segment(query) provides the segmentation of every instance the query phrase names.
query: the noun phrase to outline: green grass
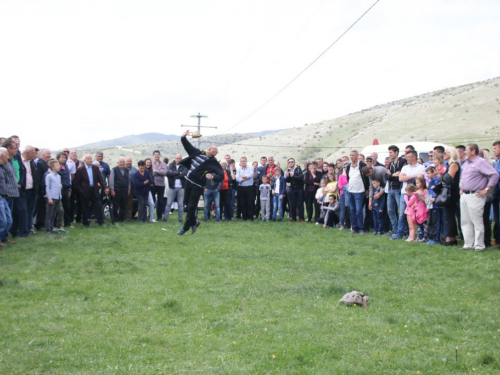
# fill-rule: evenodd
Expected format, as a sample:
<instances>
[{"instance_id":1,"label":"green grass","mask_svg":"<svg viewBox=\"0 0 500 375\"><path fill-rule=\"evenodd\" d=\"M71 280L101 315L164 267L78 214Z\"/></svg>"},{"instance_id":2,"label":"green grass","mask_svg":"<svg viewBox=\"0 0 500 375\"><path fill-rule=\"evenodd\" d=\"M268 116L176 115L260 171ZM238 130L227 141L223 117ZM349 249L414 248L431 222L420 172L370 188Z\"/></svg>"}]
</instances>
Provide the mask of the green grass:
<instances>
[{"instance_id":1,"label":"green grass","mask_svg":"<svg viewBox=\"0 0 500 375\"><path fill-rule=\"evenodd\" d=\"M479 253L391 240L386 237L352 236L347 231L327 230L307 223L206 223L193 235L177 236L178 223L173 219L170 223L93 226L88 230L78 227L69 234L49 237L42 233L0 250L0 374L97 374L120 373L157 374L237 374L241 373L330 374L433 374L466 373L496 374L500 372L500 274L499 251ZM337 303L344 293L358 289L370 295L368 314L363 308L342 306Z\"/></svg>"}]
</instances>

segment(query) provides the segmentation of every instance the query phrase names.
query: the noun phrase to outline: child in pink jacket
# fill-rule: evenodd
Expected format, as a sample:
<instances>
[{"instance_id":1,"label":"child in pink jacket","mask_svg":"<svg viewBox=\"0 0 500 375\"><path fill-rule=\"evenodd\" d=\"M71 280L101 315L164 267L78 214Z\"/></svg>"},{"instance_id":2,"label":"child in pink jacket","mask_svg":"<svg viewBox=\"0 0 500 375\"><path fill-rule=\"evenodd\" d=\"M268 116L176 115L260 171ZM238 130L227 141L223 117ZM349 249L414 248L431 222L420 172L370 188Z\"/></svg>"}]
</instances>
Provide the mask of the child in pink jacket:
<instances>
[{"instance_id":1,"label":"child in pink jacket","mask_svg":"<svg viewBox=\"0 0 500 375\"><path fill-rule=\"evenodd\" d=\"M415 230L418 225L418 242L424 242L425 230L425 223L428 217L428 210L425 203L425 197L428 193L426 186L425 179L422 177L416 177L416 186L408 183L406 190L407 194L404 198L407 205L406 212L410 234L406 242L411 242L415 241Z\"/></svg>"}]
</instances>

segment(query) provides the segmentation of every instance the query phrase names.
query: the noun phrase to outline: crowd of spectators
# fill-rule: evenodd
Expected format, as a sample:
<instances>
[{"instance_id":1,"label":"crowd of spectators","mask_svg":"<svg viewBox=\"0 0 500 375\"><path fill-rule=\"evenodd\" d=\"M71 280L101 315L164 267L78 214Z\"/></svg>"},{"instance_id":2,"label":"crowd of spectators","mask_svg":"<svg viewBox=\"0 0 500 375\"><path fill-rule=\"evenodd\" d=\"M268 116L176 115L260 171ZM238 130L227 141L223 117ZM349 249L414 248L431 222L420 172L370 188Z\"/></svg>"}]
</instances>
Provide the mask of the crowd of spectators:
<instances>
[{"instance_id":1,"label":"crowd of spectators","mask_svg":"<svg viewBox=\"0 0 500 375\"><path fill-rule=\"evenodd\" d=\"M321 158L299 165L290 157L283 166L270 155L250 164L246 157L240 157L238 163L227 154L221 162L225 178L218 184L209 179L204 187L203 221L232 221L236 218L245 221L272 221L309 222L330 229L350 229L352 234L386 235L392 240L403 240L431 245L457 246L462 241L459 248L482 251L487 247L500 244L500 185L500 140L493 144L494 159L490 158L488 149L480 150L476 144L446 148L438 146L429 152L429 160L424 162L410 144L406 147L402 156L397 146L390 146L384 164L379 162L377 153L363 155L354 150L334 163L327 163ZM152 156L133 165L130 157L119 157L114 168L105 162L103 153L87 154L79 161L77 151L65 148L54 157L49 149L39 149L29 145L22 148L19 136L0 139L0 247L41 231L51 234L67 233L77 222L87 227L92 223L104 224L103 201L111 200L113 218L120 222L133 220L137 210L137 220L143 222L167 221L176 208L178 221L182 222L185 205L185 178L189 172L182 164L182 155L177 154L171 163L156 150Z\"/></svg>"}]
</instances>

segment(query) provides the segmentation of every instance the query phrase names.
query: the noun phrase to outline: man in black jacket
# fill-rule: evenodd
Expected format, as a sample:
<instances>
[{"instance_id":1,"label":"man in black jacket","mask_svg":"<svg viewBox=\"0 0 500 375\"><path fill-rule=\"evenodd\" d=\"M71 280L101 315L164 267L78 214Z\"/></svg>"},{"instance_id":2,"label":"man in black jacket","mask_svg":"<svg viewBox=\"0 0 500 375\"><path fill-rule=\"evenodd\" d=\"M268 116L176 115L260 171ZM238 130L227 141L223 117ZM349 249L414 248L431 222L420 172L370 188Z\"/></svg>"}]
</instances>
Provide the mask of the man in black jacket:
<instances>
[{"instance_id":1,"label":"man in black jacket","mask_svg":"<svg viewBox=\"0 0 500 375\"><path fill-rule=\"evenodd\" d=\"M173 162L168 166L166 175L168 180L169 187L167 201L164 214L164 221L168 220L170 213L172 204L177 200L178 208L178 218L179 222L183 222L184 204L185 182L185 177L188 171L185 166L181 165L182 158L181 154L177 154Z\"/></svg>"},{"instance_id":2,"label":"man in black jacket","mask_svg":"<svg viewBox=\"0 0 500 375\"><path fill-rule=\"evenodd\" d=\"M131 187L129 171L126 167L126 162L124 157L119 157L117 166L111 169L109 179L109 186L111 194L113 198L113 213L115 220L122 222L125 220L126 208L127 208L128 196L130 195Z\"/></svg>"},{"instance_id":3,"label":"man in black jacket","mask_svg":"<svg viewBox=\"0 0 500 375\"><path fill-rule=\"evenodd\" d=\"M296 221L297 210L298 210L299 222L304 222L304 175L300 167L295 164L295 159L291 158L288 161L288 167L285 174L285 177L287 185L287 189L286 191L290 208L289 214L291 223Z\"/></svg>"},{"instance_id":4,"label":"man in black jacket","mask_svg":"<svg viewBox=\"0 0 500 375\"><path fill-rule=\"evenodd\" d=\"M42 230L45 226L46 211L45 192L45 184L44 180L45 174L49 169L48 162L51 158L51 151L48 149L42 149L40 154L40 158L37 163L37 169L38 183L39 189L37 203L37 211L35 228L38 230Z\"/></svg>"},{"instance_id":5,"label":"man in black jacket","mask_svg":"<svg viewBox=\"0 0 500 375\"><path fill-rule=\"evenodd\" d=\"M391 237L398 231L398 221L400 210L401 186L402 185L399 180L399 176L403 167L407 162L403 157L399 157L399 148L395 145L391 145L388 149L390 158L390 162L386 177L388 185L387 210L391 223L391 229L387 234L387 236Z\"/></svg>"},{"instance_id":6,"label":"man in black jacket","mask_svg":"<svg viewBox=\"0 0 500 375\"><path fill-rule=\"evenodd\" d=\"M222 182L224 175L222 168L216 158L218 151L217 146L210 146L206 151L201 151L193 146L185 137L190 134L189 129L182 134L181 141L183 146L189 156L180 162L188 171L185 177L186 181L185 193L187 197L187 211L186 220L183 227L176 234L183 235L191 228L193 235L200 224L196 219L195 213L197 208L198 203L207 179L212 179L216 182Z\"/></svg>"}]
</instances>

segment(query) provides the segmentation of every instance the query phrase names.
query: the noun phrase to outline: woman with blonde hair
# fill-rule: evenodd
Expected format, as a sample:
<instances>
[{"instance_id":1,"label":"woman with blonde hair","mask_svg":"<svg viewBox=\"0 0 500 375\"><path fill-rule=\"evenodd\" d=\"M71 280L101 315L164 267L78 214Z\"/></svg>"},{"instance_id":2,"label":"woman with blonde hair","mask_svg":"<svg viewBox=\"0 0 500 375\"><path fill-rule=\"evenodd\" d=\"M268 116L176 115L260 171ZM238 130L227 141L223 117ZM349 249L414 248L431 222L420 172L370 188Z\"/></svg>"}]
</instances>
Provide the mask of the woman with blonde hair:
<instances>
[{"instance_id":1,"label":"woman with blonde hair","mask_svg":"<svg viewBox=\"0 0 500 375\"><path fill-rule=\"evenodd\" d=\"M446 171L446 167L444 164L444 154L436 153L434 153L434 165L437 171L441 174L445 173Z\"/></svg>"},{"instance_id":2,"label":"woman with blonde hair","mask_svg":"<svg viewBox=\"0 0 500 375\"><path fill-rule=\"evenodd\" d=\"M460 194L460 163L458 160L458 153L454 147L449 147L445 149L444 158L447 162L448 166L444 174L448 174L452 178L451 195L449 202L445 207L445 211L447 227L447 235L446 239L442 244L446 246L452 246L457 245L457 240L456 238L458 234L456 216L459 208ZM440 156L442 154L435 154L435 159Z\"/></svg>"},{"instance_id":3,"label":"woman with blonde hair","mask_svg":"<svg viewBox=\"0 0 500 375\"><path fill-rule=\"evenodd\" d=\"M326 185L324 190L324 194L328 197L331 195L335 195L338 200L338 192L337 194L338 187L338 183L334 172L331 172L327 174Z\"/></svg>"}]
</instances>

